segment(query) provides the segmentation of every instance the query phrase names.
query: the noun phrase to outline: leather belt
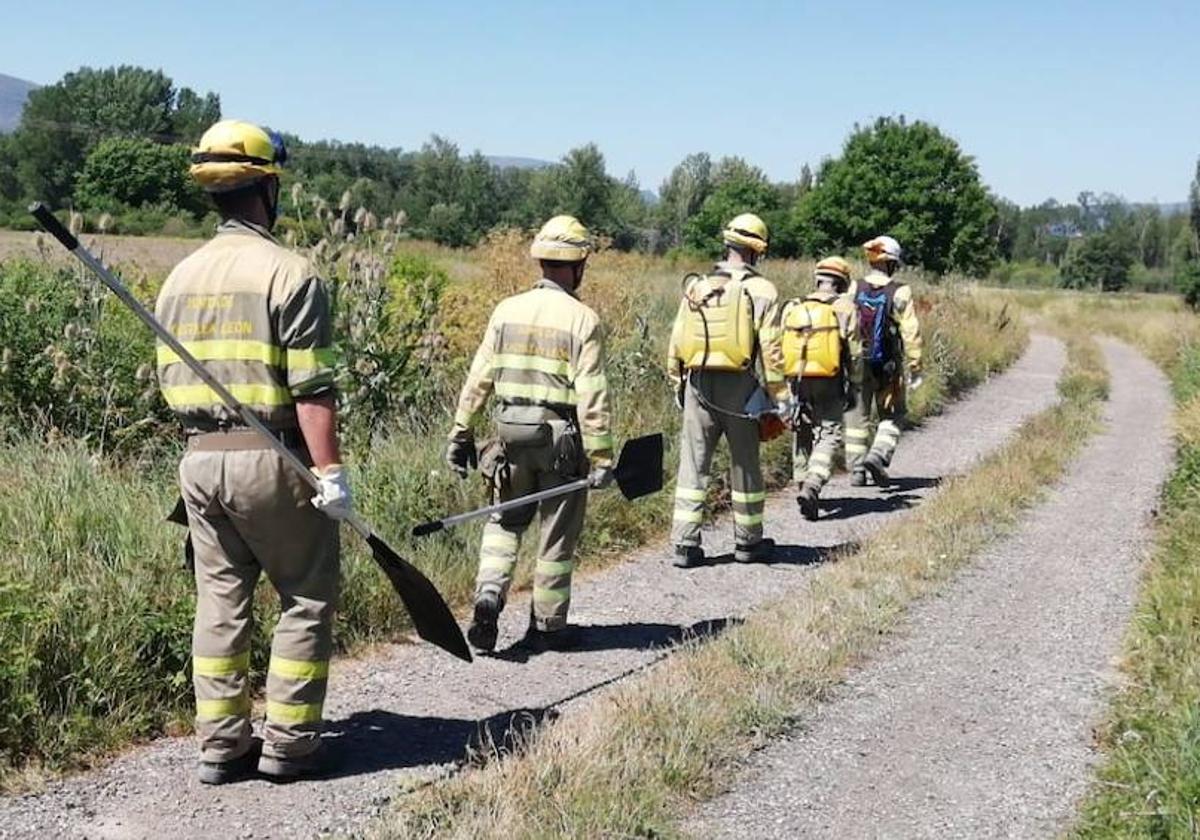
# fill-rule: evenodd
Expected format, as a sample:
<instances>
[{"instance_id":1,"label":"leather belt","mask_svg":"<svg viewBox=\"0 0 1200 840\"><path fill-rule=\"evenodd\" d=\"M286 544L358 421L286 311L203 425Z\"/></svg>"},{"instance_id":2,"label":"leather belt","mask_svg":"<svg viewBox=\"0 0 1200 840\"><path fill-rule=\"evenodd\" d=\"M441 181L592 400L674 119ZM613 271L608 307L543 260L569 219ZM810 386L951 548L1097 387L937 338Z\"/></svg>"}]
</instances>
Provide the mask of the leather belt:
<instances>
[{"instance_id":1,"label":"leather belt","mask_svg":"<svg viewBox=\"0 0 1200 840\"><path fill-rule=\"evenodd\" d=\"M269 449L270 445L259 432L245 428L236 428L225 431L219 431L190 435L187 441L188 451L245 451ZM290 449L300 449L304 447L303 437L298 429L274 430L275 437Z\"/></svg>"}]
</instances>

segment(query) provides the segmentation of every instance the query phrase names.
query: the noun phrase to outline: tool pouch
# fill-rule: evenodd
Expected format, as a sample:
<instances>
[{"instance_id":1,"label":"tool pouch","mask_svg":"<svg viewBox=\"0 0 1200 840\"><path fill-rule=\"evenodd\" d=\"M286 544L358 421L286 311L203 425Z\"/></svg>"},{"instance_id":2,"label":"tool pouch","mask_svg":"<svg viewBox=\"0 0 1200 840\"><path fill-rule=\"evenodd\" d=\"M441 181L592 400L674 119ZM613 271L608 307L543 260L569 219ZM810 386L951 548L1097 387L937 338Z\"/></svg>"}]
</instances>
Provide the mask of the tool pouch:
<instances>
[{"instance_id":1,"label":"tool pouch","mask_svg":"<svg viewBox=\"0 0 1200 840\"><path fill-rule=\"evenodd\" d=\"M567 424L560 436L555 449L554 471L565 479L574 479L582 477L588 474L590 467L589 461L584 450L579 430L572 424Z\"/></svg>"},{"instance_id":2,"label":"tool pouch","mask_svg":"<svg viewBox=\"0 0 1200 840\"><path fill-rule=\"evenodd\" d=\"M182 526L186 532L183 547L184 560L182 566L189 574L194 574L195 566L195 555L186 508L183 499L179 496L174 507L164 520Z\"/></svg>"},{"instance_id":3,"label":"tool pouch","mask_svg":"<svg viewBox=\"0 0 1200 840\"><path fill-rule=\"evenodd\" d=\"M504 441L498 438L489 438L483 442L479 452L479 469L490 490L492 500L494 503L504 487L508 485L511 477L511 470Z\"/></svg>"},{"instance_id":4,"label":"tool pouch","mask_svg":"<svg viewBox=\"0 0 1200 840\"><path fill-rule=\"evenodd\" d=\"M507 448L526 448L549 447L553 441L553 433L544 408L533 406L506 405L497 412L495 423L497 435Z\"/></svg>"}]
</instances>

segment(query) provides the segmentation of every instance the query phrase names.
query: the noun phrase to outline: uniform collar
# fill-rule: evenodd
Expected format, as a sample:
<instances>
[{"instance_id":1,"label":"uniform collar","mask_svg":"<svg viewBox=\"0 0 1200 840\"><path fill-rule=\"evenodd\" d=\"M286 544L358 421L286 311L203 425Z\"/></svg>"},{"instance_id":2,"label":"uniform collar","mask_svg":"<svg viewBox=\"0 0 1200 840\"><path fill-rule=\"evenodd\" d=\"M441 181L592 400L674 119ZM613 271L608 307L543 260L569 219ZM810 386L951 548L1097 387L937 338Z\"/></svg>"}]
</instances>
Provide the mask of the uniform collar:
<instances>
[{"instance_id":1,"label":"uniform collar","mask_svg":"<svg viewBox=\"0 0 1200 840\"><path fill-rule=\"evenodd\" d=\"M240 234L244 235L255 234L273 243L279 243L265 227L240 219L232 218L219 223L216 234Z\"/></svg>"},{"instance_id":2,"label":"uniform collar","mask_svg":"<svg viewBox=\"0 0 1200 840\"><path fill-rule=\"evenodd\" d=\"M894 279L883 272L876 269L871 269L869 273L862 279L874 286L883 286L890 282Z\"/></svg>"},{"instance_id":3,"label":"uniform collar","mask_svg":"<svg viewBox=\"0 0 1200 840\"><path fill-rule=\"evenodd\" d=\"M553 291L561 292L573 297L577 297L574 293L568 290L557 283L547 278L543 277L535 283L534 289L547 289Z\"/></svg>"},{"instance_id":4,"label":"uniform collar","mask_svg":"<svg viewBox=\"0 0 1200 840\"><path fill-rule=\"evenodd\" d=\"M831 289L818 289L808 294L805 299L825 302L829 302L837 299L843 294Z\"/></svg>"},{"instance_id":5,"label":"uniform collar","mask_svg":"<svg viewBox=\"0 0 1200 840\"><path fill-rule=\"evenodd\" d=\"M754 267L748 264L734 264L723 260L714 263L714 273L726 275L734 279L743 279L746 277L753 277L760 276Z\"/></svg>"}]
</instances>

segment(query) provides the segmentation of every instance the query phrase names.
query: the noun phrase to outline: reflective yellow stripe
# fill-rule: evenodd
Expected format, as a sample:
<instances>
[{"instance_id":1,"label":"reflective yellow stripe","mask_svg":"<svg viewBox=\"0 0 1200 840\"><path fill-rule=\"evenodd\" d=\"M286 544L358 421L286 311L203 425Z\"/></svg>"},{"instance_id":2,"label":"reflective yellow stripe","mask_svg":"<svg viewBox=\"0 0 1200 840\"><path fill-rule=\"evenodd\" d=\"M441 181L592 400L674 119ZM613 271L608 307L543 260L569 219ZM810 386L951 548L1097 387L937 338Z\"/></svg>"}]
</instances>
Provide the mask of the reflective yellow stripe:
<instances>
[{"instance_id":1,"label":"reflective yellow stripe","mask_svg":"<svg viewBox=\"0 0 1200 840\"><path fill-rule=\"evenodd\" d=\"M286 352L286 362L289 370L308 370L332 367L337 361L337 352L332 348L320 348L300 350L289 348Z\"/></svg>"},{"instance_id":2,"label":"reflective yellow stripe","mask_svg":"<svg viewBox=\"0 0 1200 840\"><path fill-rule=\"evenodd\" d=\"M199 361L257 361L268 365L280 366L283 356L283 349L265 342L249 340L234 340L210 340L187 342L182 342L185 349ZM181 362L180 358L173 350L161 345L156 349L157 365L164 366Z\"/></svg>"},{"instance_id":3,"label":"reflective yellow stripe","mask_svg":"<svg viewBox=\"0 0 1200 840\"><path fill-rule=\"evenodd\" d=\"M684 511L676 509L673 514L673 520L677 522L690 523L703 523L703 511Z\"/></svg>"},{"instance_id":4,"label":"reflective yellow stripe","mask_svg":"<svg viewBox=\"0 0 1200 840\"><path fill-rule=\"evenodd\" d=\"M482 571L492 571L501 573L505 575L511 574L516 562L516 558L490 557L484 557L480 559L479 568Z\"/></svg>"},{"instance_id":5,"label":"reflective yellow stripe","mask_svg":"<svg viewBox=\"0 0 1200 840\"><path fill-rule=\"evenodd\" d=\"M605 434L601 435L582 435L583 445L588 452L607 451L612 450L614 445L614 441L611 434Z\"/></svg>"},{"instance_id":6,"label":"reflective yellow stripe","mask_svg":"<svg viewBox=\"0 0 1200 840\"><path fill-rule=\"evenodd\" d=\"M567 561L555 562L538 560L536 564L535 569L536 573L541 575L552 576L568 575L572 573L574 564L573 561Z\"/></svg>"},{"instance_id":7,"label":"reflective yellow stripe","mask_svg":"<svg viewBox=\"0 0 1200 840\"><path fill-rule=\"evenodd\" d=\"M329 671L329 661L312 661L296 660L279 657L272 655L269 666L269 672L274 675L290 679L305 680L318 680L327 678Z\"/></svg>"},{"instance_id":8,"label":"reflective yellow stripe","mask_svg":"<svg viewBox=\"0 0 1200 840\"><path fill-rule=\"evenodd\" d=\"M847 443L845 449L847 453L860 454L866 453L868 451L868 447L864 444L853 444Z\"/></svg>"},{"instance_id":9,"label":"reflective yellow stripe","mask_svg":"<svg viewBox=\"0 0 1200 840\"><path fill-rule=\"evenodd\" d=\"M869 437L868 432L866 429L851 428L846 430L846 435L847 439L865 440Z\"/></svg>"},{"instance_id":10,"label":"reflective yellow stripe","mask_svg":"<svg viewBox=\"0 0 1200 840\"><path fill-rule=\"evenodd\" d=\"M483 536L481 545L485 548L494 548L506 551L516 551L519 546L519 539L517 535L501 531L485 531Z\"/></svg>"},{"instance_id":11,"label":"reflective yellow stripe","mask_svg":"<svg viewBox=\"0 0 1200 840\"><path fill-rule=\"evenodd\" d=\"M558 604L567 602L570 598L570 591L569 587L560 589L549 589L534 586L533 597L534 601L545 603L553 603Z\"/></svg>"},{"instance_id":12,"label":"reflective yellow stripe","mask_svg":"<svg viewBox=\"0 0 1200 840\"><path fill-rule=\"evenodd\" d=\"M548 358L540 356L502 353L492 357L491 363L493 369L504 368L516 370L529 370L567 377L571 377L571 366L566 360Z\"/></svg>"},{"instance_id":13,"label":"reflective yellow stripe","mask_svg":"<svg viewBox=\"0 0 1200 840\"><path fill-rule=\"evenodd\" d=\"M525 399L535 402L569 405L575 402L573 389L567 388L558 388L542 385L519 383L500 381L494 385L496 397L503 398Z\"/></svg>"},{"instance_id":14,"label":"reflective yellow stripe","mask_svg":"<svg viewBox=\"0 0 1200 840\"><path fill-rule=\"evenodd\" d=\"M607 390L608 386L607 379L605 374L590 376L582 376L576 379L574 384L577 391L588 393L592 393Z\"/></svg>"},{"instance_id":15,"label":"reflective yellow stripe","mask_svg":"<svg viewBox=\"0 0 1200 840\"><path fill-rule=\"evenodd\" d=\"M196 704L196 719L207 721L218 720L222 718L243 715L249 712L250 708L248 697L243 694L237 698L213 700L198 700Z\"/></svg>"},{"instance_id":16,"label":"reflective yellow stripe","mask_svg":"<svg viewBox=\"0 0 1200 840\"><path fill-rule=\"evenodd\" d=\"M247 672L249 667L250 653L247 651L237 655L225 657L211 657L193 656L193 671L195 676L216 677Z\"/></svg>"},{"instance_id":17,"label":"reflective yellow stripe","mask_svg":"<svg viewBox=\"0 0 1200 840\"><path fill-rule=\"evenodd\" d=\"M266 706L266 716L269 721L288 724L299 724L321 722L323 709L323 703L299 704L291 704L268 700Z\"/></svg>"},{"instance_id":18,"label":"reflective yellow stripe","mask_svg":"<svg viewBox=\"0 0 1200 840\"><path fill-rule=\"evenodd\" d=\"M752 526L762 524L764 518L762 513L754 514L742 514L735 512L734 515L735 524L743 526Z\"/></svg>"},{"instance_id":19,"label":"reflective yellow stripe","mask_svg":"<svg viewBox=\"0 0 1200 840\"><path fill-rule=\"evenodd\" d=\"M288 388L272 385L246 384L226 384L226 388L240 402L251 405L268 406L285 406L294 403ZM170 406L177 407L200 405L216 405L222 402L217 393L206 385L173 386L161 388L163 397Z\"/></svg>"},{"instance_id":20,"label":"reflective yellow stripe","mask_svg":"<svg viewBox=\"0 0 1200 840\"><path fill-rule=\"evenodd\" d=\"M752 492L746 493L732 490L731 495L732 501L736 504L752 504L765 501L766 495L765 491Z\"/></svg>"},{"instance_id":21,"label":"reflective yellow stripe","mask_svg":"<svg viewBox=\"0 0 1200 840\"><path fill-rule=\"evenodd\" d=\"M697 502L704 502L706 498L706 491L702 489L687 488L678 485L675 492L675 499Z\"/></svg>"}]
</instances>

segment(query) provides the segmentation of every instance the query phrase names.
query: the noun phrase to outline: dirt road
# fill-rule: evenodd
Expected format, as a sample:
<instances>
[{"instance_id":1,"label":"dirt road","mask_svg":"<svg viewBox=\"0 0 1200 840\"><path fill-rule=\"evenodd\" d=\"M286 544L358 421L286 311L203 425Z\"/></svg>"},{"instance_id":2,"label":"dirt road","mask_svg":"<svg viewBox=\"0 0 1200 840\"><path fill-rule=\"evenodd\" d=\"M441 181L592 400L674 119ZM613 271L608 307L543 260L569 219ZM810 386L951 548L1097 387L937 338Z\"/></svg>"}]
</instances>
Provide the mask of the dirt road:
<instances>
[{"instance_id":1,"label":"dirt road","mask_svg":"<svg viewBox=\"0 0 1200 840\"><path fill-rule=\"evenodd\" d=\"M827 515L817 524L801 520L788 492L768 503L768 533L780 542L779 556L771 564L748 566L730 562L731 536L728 522L706 535L709 552L718 556L713 564L686 572L669 566L663 545L650 547L617 566L578 581L573 619L588 627L582 651L531 658L512 648L467 666L425 646L394 646L369 659L335 663L327 714L331 722L329 741L337 764L331 779L280 786L257 780L216 789L201 787L194 779L195 746L190 739L167 739L129 753L103 769L56 783L43 793L0 800L0 837L139 838L263 837L300 838L334 830L346 833L372 816L403 787L452 771L482 730L501 741L510 724L544 719L652 663L685 632L712 633L759 605L804 582L805 576L833 548L855 542L934 492L939 478L968 469L976 459L998 447L1022 421L1052 404L1064 354L1059 343L1035 335L1029 353L1009 371L983 385L967 399L904 438L893 467L900 484L886 494L870 488L854 491L841 478L827 490ZM501 649L512 643L524 631L526 600L511 603L502 623Z\"/></svg>"},{"instance_id":2,"label":"dirt road","mask_svg":"<svg viewBox=\"0 0 1200 840\"><path fill-rule=\"evenodd\" d=\"M1051 496L1028 516L1019 532L991 549L938 598L920 605L911 613L906 630L848 683L799 734L759 752L730 793L707 804L687 827L701 837L1054 837L1070 824L1096 758L1091 732L1103 715L1106 689L1115 675L1112 665L1136 596L1138 568L1147 544L1152 513L1173 458L1169 424L1173 401L1159 369L1124 345L1105 341L1104 351L1112 382L1103 431L1093 439Z\"/></svg>"}]
</instances>

